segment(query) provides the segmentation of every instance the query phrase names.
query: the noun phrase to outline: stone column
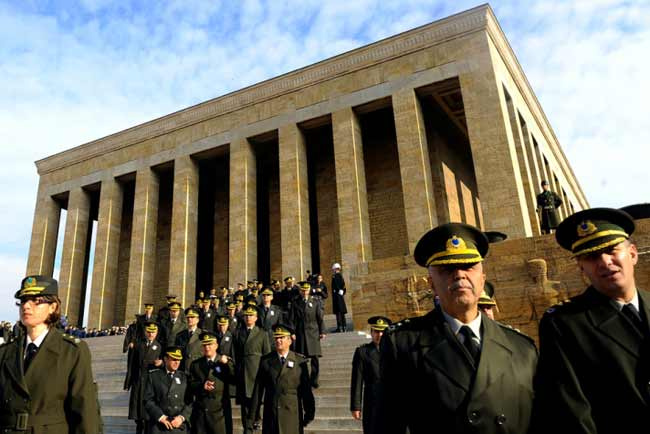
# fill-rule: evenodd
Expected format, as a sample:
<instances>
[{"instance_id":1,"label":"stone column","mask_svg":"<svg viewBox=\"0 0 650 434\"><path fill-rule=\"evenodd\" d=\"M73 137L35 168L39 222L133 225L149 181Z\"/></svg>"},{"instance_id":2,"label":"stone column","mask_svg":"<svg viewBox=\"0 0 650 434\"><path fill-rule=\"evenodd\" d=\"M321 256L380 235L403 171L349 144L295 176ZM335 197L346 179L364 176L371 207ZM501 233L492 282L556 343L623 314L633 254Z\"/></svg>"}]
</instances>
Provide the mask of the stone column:
<instances>
[{"instance_id":1,"label":"stone column","mask_svg":"<svg viewBox=\"0 0 650 434\"><path fill-rule=\"evenodd\" d=\"M91 298L88 323L89 327L108 328L115 324L115 305L118 276L118 261L122 213L123 193L120 185L113 177L102 181L101 186L98 217L98 222L95 245Z\"/></svg>"},{"instance_id":2,"label":"stone column","mask_svg":"<svg viewBox=\"0 0 650 434\"><path fill-rule=\"evenodd\" d=\"M471 54L472 59L469 71L461 73L459 77L461 88L479 196L483 209L485 229L505 232L512 238L520 238L533 235L528 214L528 210L511 130L508 127L508 117L502 85L496 74L489 41L486 36L483 44L479 44L476 51Z\"/></svg>"},{"instance_id":3,"label":"stone column","mask_svg":"<svg viewBox=\"0 0 650 434\"><path fill-rule=\"evenodd\" d=\"M309 213L309 204L307 154L306 144L303 133L295 123L279 128L280 210L282 276L294 275L302 277L312 267Z\"/></svg>"},{"instance_id":4,"label":"stone column","mask_svg":"<svg viewBox=\"0 0 650 434\"><path fill-rule=\"evenodd\" d=\"M129 265L129 271L125 319L128 321L132 319L134 314L142 311L144 302L151 302L155 303L159 300L153 300L153 290L156 254L156 242L158 215L159 193L159 179L157 174L147 167L137 171L136 179Z\"/></svg>"},{"instance_id":5,"label":"stone column","mask_svg":"<svg viewBox=\"0 0 650 434\"><path fill-rule=\"evenodd\" d=\"M52 277L53 273L61 210L60 206L50 195L42 194L39 187L34 216L31 240L26 271L26 275L41 275Z\"/></svg>"},{"instance_id":6,"label":"stone column","mask_svg":"<svg viewBox=\"0 0 650 434\"><path fill-rule=\"evenodd\" d=\"M420 103L414 89L403 89L392 95L392 99L398 150L404 205L409 246L409 252L412 253L418 240L425 232L438 225L435 200L433 192L431 165L425 127Z\"/></svg>"},{"instance_id":7,"label":"stone column","mask_svg":"<svg viewBox=\"0 0 650 434\"><path fill-rule=\"evenodd\" d=\"M62 313L67 316L69 324L77 325L81 306L84 277L84 272L87 250L87 241L89 224L90 204L90 196L80 187L69 192L68 205L59 282L59 295L62 302Z\"/></svg>"},{"instance_id":8,"label":"stone column","mask_svg":"<svg viewBox=\"0 0 650 434\"><path fill-rule=\"evenodd\" d=\"M256 277L257 273L257 227L256 158L254 148L246 138L240 138L230 144L230 199L229 214L230 218L229 229L229 285L234 287L239 282L245 282Z\"/></svg>"},{"instance_id":9,"label":"stone column","mask_svg":"<svg viewBox=\"0 0 650 434\"><path fill-rule=\"evenodd\" d=\"M507 105L510 125L511 127L516 150L523 188L527 203L528 216L533 234L540 235L541 233L538 216L536 210L536 198L534 182L531 172L531 165L526 150L526 145L524 141L523 133L519 120L519 116L517 111L511 98L507 99Z\"/></svg>"},{"instance_id":10,"label":"stone column","mask_svg":"<svg viewBox=\"0 0 650 434\"><path fill-rule=\"evenodd\" d=\"M337 198L342 260L344 268L352 264L369 261L372 259L372 253L369 222L365 172L361 131L357 117L352 108L345 108L332 113L332 123L337 192Z\"/></svg>"},{"instance_id":11,"label":"stone column","mask_svg":"<svg viewBox=\"0 0 650 434\"><path fill-rule=\"evenodd\" d=\"M169 291L179 296L183 308L193 303L195 298L197 250L198 198L199 174L197 165L190 156L184 156L176 159L174 165L173 204L172 212L169 284ZM203 288L204 291L209 292L209 288Z\"/></svg>"}]
</instances>

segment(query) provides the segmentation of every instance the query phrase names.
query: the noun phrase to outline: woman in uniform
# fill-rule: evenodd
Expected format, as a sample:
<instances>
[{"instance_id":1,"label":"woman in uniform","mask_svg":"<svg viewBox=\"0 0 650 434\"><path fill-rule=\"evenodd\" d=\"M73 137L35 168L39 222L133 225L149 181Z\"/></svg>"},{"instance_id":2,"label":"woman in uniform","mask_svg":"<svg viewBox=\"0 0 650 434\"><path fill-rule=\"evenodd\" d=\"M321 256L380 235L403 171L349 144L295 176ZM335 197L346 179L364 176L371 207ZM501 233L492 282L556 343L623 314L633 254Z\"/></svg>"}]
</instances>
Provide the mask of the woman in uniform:
<instances>
[{"instance_id":1,"label":"woman in uniform","mask_svg":"<svg viewBox=\"0 0 650 434\"><path fill-rule=\"evenodd\" d=\"M79 339L64 334L56 328L61 312L57 280L39 275L25 278L15 296L18 300L20 319L25 328L24 336L0 347L0 431L4 433L44 432L49 434L90 433L97 434L100 429L100 422L96 391L93 381L90 353L87 344Z\"/></svg>"}]
</instances>

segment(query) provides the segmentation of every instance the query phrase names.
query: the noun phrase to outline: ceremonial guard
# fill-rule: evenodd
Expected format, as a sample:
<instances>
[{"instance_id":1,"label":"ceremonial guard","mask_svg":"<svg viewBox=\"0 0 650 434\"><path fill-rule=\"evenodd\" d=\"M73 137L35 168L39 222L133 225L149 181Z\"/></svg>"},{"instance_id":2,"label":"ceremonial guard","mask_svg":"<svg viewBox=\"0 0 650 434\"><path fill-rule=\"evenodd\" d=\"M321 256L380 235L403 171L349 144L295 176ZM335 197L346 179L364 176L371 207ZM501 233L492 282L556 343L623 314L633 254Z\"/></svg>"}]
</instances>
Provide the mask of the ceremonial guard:
<instances>
[{"instance_id":1,"label":"ceremonial guard","mask_svg":"<svg viewBox=\"0 0 650 434\"><path fill-rule=\"evenodd\" d=\"M290 350L292 330L289 326L279 324L274 327L275 351L269 353L261 359L252 396L252 410L245 422L250 432L255 421L259 420L260 404L264 403L263 423L262 434L303 434L305 426L315 418L315 403L308 371L308 360L300 355Z\"/></svg>"},{"instance_id":2,"label":"ceremonial guard","mask_svg":"<svg viewBox=\"0 0 650 434\"><path fill-rule=\"evenodd\" d=\"M164 369L156 369L150 372L144 395L145 408L148 416L147 429L148 434L175 433L188 432L188 423L191 413L191 394L188 389L188 377L179 367L183 358L181 347L171 346L166 348L163 358L164 364Z\"/></svg>"},{"instance_id":3,"label":"ceremonial guard","mask_svg":"<svg viewBox=\"0 0 650 434\"><path fill-rule=\"evenodd\" d=\"M379 345L384 332L391 322L387 317L375 316L368 319L371 330L372 341L357 348L354 353L352 365L350 397L350 409L354 419L363 421L363 434L374 434L380 432L378 424L380 420L378 409L382 388L380 372L380 358Z\"/></svg>"},{"instance_id":4,"label":"ceremonial guard","mask_svg":"<svg viewBox=\"0 0 650 434\"><path fill-rule=\"evenodd\" d=\"M537 353L533 340L508 327L495 322L479 312L478 301L485 279L482 262L488 251L488 239L481 231L472 226L460 223L450 223L439 226L428 232L419 240L414 251L415 262L428 269L432 289L439 298L440 306L423 316L408 319L391 326L381 339L381 376L384 389L380 401L380 432L388 434L404 434L407 428L411 434L429 433L433 431L444 433L499 433L520 434L528 432L532 407L532 387L537 358Z\"/></svg>"},{"instance_id":5,"label":"ceremonial guard","mask_svg":"<svg viewBox=\"0 0 650 434\"><path fill-rule=\"evenodd\" d=\"M144 424L146 417L143 400L146 383L149 375L149 371L162 367L162 349L157 337L159 328L155 322L150 322L145 327L146 339L136 343L131 363L128 367L125 383L125 390L130 390L129 409L128 418L136 421L137 434L144 433Z\"/></svg>"},{"instance_id":6,"label":"ceremonial guard","mask_svg":"<svg viewBox=\"0 0 650 434\"><path fill-rule=\"evenodd\" d=\"M537 195L537 209L540 214L540 220L541 230L543 234L548 234L558 226L559 222L559 217L556 209L562 205L562 201L556 193L550 190L549 183L544 179L541 184L543 191Z\"/></svg>"},{"instance_id":7,"label":"ceremonial guard","mask_svg":"<svg viewBox=\"0 0 650 434\"><path fill-rule=\"evenodd\" d=\"M571 253L590 285L584 292L548 309L541 321L539 330L540 356L535 382L534 433L546 433L558 430L574 434L610 434L647 432L647 419L650 412L650 294L637 286L634 269L639 257L636 246L630 238L635 229L634 220L626 213L617 209L595 208L581 211L566 218L557 228L556 241Z\"/></svg>"},{"instance_id":8,"label":"ceremonial guard","mask_svg":"<svg viewBox=\"0 0 650 434\"><path fill-rule=\"evenodd\" d=\"M61 304L58 294L58 282L51 278L38 275L25 277L15 296L19 301L20 320L25 328L25 335L0 347L0 424L0 432L13 434L28 433L66 434L71 433L99 433L100 422L96 391L91 368L91 357L87 344L79 339L63 334L54 326L60 318Z\"/></svg>"},{"instance_id":9,"label":"ceremonial guard","mask_svg":"<svg viewBox=\"0 0 650 434\"><path fill-rule=\"evenodd\" d=\"M320 340L325 337L325 329L323 319L323 307L318 297L310 296L311 286L308 282L304 281L299 283L301 297L295 300L292 304L288 316L289 322L295 331L295 340L294 345L295 351L309 358L311 362L311 383L314 388L319 388L318 378L319 376L319 359L322 354Z\"/></svg>"},{"instance_id":10,"label":"ceremonial guard","mask_svg":"<svg viewBox=\"0 0 650 434\"><path fill-rule=\"evenodd\" d=\"M163 345L172 345L175 343L176 337L181 331L187 329L187 323L181 319L181 306L179 302L172 302L169 306L169 318L163 321L161 325L161 333L160 340Z\"/></svg>"},{"instance_id":11,"label":"ceremonial guard","mask_svg":"<svg viewBox=\"0 0 650 434\"><path fill-rule=\"evenodd\" d=\"M336 316L337 326L336 332L345 332L347 328L346 320L345 316L347 312L347 308L344 296L345 296L347 290L344 279L341 273L341 265L335 262L332 267L333 274L332 277L332 300L333 312Z\"/></svg>"},{"instance_id":12,"label":"ceremonial guard","mask_svg":"<svg viewBox=\"0 0 650 434\"><path fill-rule=\"evenodd\" d=\"M232 414L229 389L229 385L234 377L234 364L232 359L225 355L218 354L218 345L216 336L210 332L206 332L201 335L200 341L203 347L204 356L193 362L190 368L190 388L195 399L193 406L191 421L192 432L196 434L232 434Z\"/></svg>"},{"instance_id":13,"label":"ceremonial guard","mask_svg":"<svg viewBox=\"0 0 650 434\"><path fill-rule=\"evenodd\" d=\"M271 348L265 331L255 325L257 320L257 309L249 305L244 311L244 325L238 329L235 335L235 352L236 368L237 390L237 401L241 407L241 420L245 421L250 413L253 388L260 360L262 356L270 352ZM245 425L244 430L245 434L252 432Z\"/></svg>"},{"instance_id":14,"label":"ceremonial guard","mask_svg":"<svg viewBox=\"0 0 650 434\"><path fill-rule=\"evenodd\" d=\"M188 328L180 331L176 337L175 344L183 350L183 359L181 363L181 369L188 373L190 365L193 361L199 359L203 355L201 342L198 336L204 331L197 327L199 319L199 313L193 308L189 308L184 311L188 325Z\"/></svg>"}]
</instances>

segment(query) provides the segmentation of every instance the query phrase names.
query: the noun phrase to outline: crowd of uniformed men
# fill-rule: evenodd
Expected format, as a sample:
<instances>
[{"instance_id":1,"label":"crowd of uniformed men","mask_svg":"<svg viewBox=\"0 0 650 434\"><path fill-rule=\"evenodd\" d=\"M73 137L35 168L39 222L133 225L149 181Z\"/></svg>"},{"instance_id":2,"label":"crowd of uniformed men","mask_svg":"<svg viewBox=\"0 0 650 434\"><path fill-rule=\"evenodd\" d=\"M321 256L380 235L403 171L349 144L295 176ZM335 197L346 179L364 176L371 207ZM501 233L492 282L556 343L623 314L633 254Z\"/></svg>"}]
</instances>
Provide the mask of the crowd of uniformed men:
<instances>
[{"instance_id":1,"label":"crowd of uniformed men","mask_svg":"<svg viewBox=\"0 0 650 434\"><path fill-rule=\"evenodd\" d=\"M596 208L577 212L558 224L556 242L569 251L590 285L583 293L548 309L539 326L539 353L533 340L493 319L495 289L488 285L482 263L489 251L490 237L475 227L460 223L443 224L424 234L414 249L415 262L426 268L437 303L428 314L394 323L380 315L369 319L372 341L356 349L353 359L350 408L352 417L363 420L364 433L400 434L443 433L533 433L610 434L644 432L650 410L650 295L636 286L634 270L640 256L632 239L636 218L650 217L648 205L625 209ZM201 295L195 304L183 310L173 295L156 315L150 302L128 329L123 348L129 357L125 388L130 390L129 417L135 420L139 432L232 433L232 397L241 408L243 431L249 433L262 425L263 434L298 433L316 416L313 389L318 387L320 340L324 338L323 301L329 294L321 278L296 284L288 277L282 289L278 281L267 287L254 281L233 291L223 288ZM88 346L80 339L57 330L61 304L56 280L43 276L27 276L16 293L24 335L0 347L0 429L6 433L101 433L96 387L93 383ZM345 287L338 263L333 265L332 293L339 331L344 331Z\"/></svg>"},{"instance_id":2,"label":"crowd of uniformed men","mask_svg":"<svg viewBox=\"0 0 650 434\"><path fill-rule=\"evenodd\" d=\"M194 304L184 309L174 295L167 295L167 304L154 314L154 303L144 303L144 310L127 329L123 350L128 353L128 367L124 387L130 391L129 418L135 420L138 432L154 432L185 429L198 433L232 433L231 397L240 407L244 432L248 433L261 426L260 406L264 400L264 432L299 433L315 416L315 407L312 389L319 387L319 358L321 354L320 340L325 337L324 302L329 293L321 274L307 276L308 280L298 282L292 277L285 277L283 286L276 279L268 286L256 281L248 281L246 287L212 289L208 294L200 293ZM334 311L337 315L337 331L345 331L345 284L339 264L333 264L332 299Z\"/></svg>"}]
</instances>

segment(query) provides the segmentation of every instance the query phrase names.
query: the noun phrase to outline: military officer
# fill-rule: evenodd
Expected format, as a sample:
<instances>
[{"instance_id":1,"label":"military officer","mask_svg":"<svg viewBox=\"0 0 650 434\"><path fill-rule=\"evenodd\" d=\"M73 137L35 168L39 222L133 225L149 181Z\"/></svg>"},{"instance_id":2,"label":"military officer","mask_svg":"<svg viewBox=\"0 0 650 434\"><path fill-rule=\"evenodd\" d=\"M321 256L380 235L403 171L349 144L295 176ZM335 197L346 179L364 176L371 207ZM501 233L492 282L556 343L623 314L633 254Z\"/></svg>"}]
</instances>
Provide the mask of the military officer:
<instances>
[{"instance_id":1,"label":"military officer","mask_svg":"<svg viewBox=\"0 0 650 434\"><path fill-rule=\"evenodd\" d=\"M249 306L243 311L244 319L244 324L236 331L234 344L236 365L237 395L237 401L241 407L241 420L245 421L250 413L251 407L251 399L256 375L261 357L271 351L271 348L265 331L255 325L257 321L257 310L254 306ZM249 427L244 426L244 434L251 432Z\"/></svg>"},{"instance_id":2,"label":"military officer","mask_svg":"<svg viewBox=\"0 0 650 434\"><path fill-rule=\"evenodd\" d=\"M581 211L569 216L557 227L556 240L564 248L570 251L591 285L582 293L547 310L540 323L540 356L535 383L534 432L542 433L562 427L562 432L610 434L615 433L644 432L650 410L650 334L650 294L637 286L634 270L638 260L637 248L630 238L636 226L628 214L620 210L605 208L595 208Z\"/></svg>"},{"instance_id":3,"label":"military officer","mask_svg":"<svg viewBox=\"0 0 650 434\"><path fill-rule=\"evenodd\" d=\"M230 332L234 334L239 328L241 322L236 313L237 303L233 302L229 302L226 306L226 313L229 319L229 328Z\"/></svg>"},{"instance_id":4,"label":"military officer","mask_svg":"<svg viewBox=\"0 0 650 434\"><path fill-rule=\"evenodd\" d=\"M198 434L223 434L232 433L232 416L229 387L234 375L234 361L226 355L218 354L218 345L216 336L211 332L201 334L200 340L203 348L204 356L193 362L190 368L190 388L195 399L191 418L192 432Z\"/></svg>"},{"instance_id":5,"label":"military officer","mask_svg":"<svg viewBox=\"0 0 650 434\"><path fill-rule=\"evenodd\" d=\"M274 327L275 351L270 352L261 359L255 381L252 397L252 410L245 422L250 431L255 421L259 420L260 404L264 403L263 425L262 434L269 434L281 433L286 434L302 434L304 427L315 418L315 403L308 372L308 359L290 350L292 330L288 325L279 324Z\"/></svg>"},{"instance_id":6,"label":"military officer","mask_svg":"<svg viewBox=\"0 0 650 434\"><path fill-rule=\"evenodd\" d=\"M165 295L166 301L166 302L165 306L161 307L158 312L157 318L157 322L160 324L170 318L170 311L169 307L171 303L176 302L177 297L174 295L170 294L166 296Z\"/></svg>"},{"instance_id":7,"label":"military officer","mask_svg":"<svg viewBox=\"0 0 650 434\"><path fill-rule=\"evenodd\" d=\"M188 328L180 331L176 337L175 345L181 348L183 352L183 359L181 363L181 368L187 373L192 362L203 356L201 342L198 336L204 331L198 327L199 313L193 308L189 308L184 311L188 325Z\"/></svg>"},{"instance_id":8,"label":"military officer","mask_svg":"<svg viewBox=\"0 0 650 434\"><path fill-rule=\"evenodd\" d=\"M163 321L161 325L161 335L159 339L164 346L168 345L172 345L175 343L176 337L181 331L187 329L187 323L181 319L181 306L179 302L176 301L169 304L169 318Z\"/></svg>"},{"instance_id":9,"label":"military officer","mask_svg":"<svg viewBox=\"0 0 650 434\"><path fill-rule=\"evenodd\" d=\"M234 361L235 361L234 339L233 335L229 329L229 317L226 315L220 315L217 319L217 330L215 333L217 340L219 355L225 355ZM229 383L230 396L234 398L236 395L236 381L232 378Z\"/></svg>"},{"instance_id":10,"label":"military officer","mask_svg":"<svg viewBox=\"0 0 650 434\"><path fill-rule=\"evenodd\" d=\"M320 297L324 306L324 300L328 298L328 289L323 279L323 275L319 273L315 277L314 282L312 282L312 286L311 295L318 297Z\"/></svg>"},{"instance_id":11,"label":"military officer","mask_svg":"<svg viewBox=\"0 0 650 434\"><path fill-rule=\"evenodd\" d=\"M494 298L494 287L492 283L486 280L484 289L481 293L478 302L478 307L480 311L493 320L495 319L495 312L498 312L498 307L496 302Z\"/></svg>"},{"instance_id":12,"label":"military officer","mask_svg":"<svg viewBox=\"0 0 650 434\"><path fill-rule=\"evenodd\" d=\"M375 316L368 319L368 324L370 325L372 341L357 348L353 357L351 378L350 401L350 408L353 418L357 420L363 419L363 434L372 434L380 432L377 425L380 419L377 413L382 387L380 373L380 358L379 345L385 330L391 323L390 319L380 316Z\"/></svg>"},{"instance_id":13,"label":"military officer","mask_svg":"<svg viewBox=\"0 0 650 434\"><path fill-rule=\"evenodd\" d=\"M274 294L271 288L267 287L261 292L262 301L258 309L259 312L258 325L267 332L271 346L273 346L273 342L272 327L282 321L283 314L280 308L272 303Z\"/></svg>"},{"instance_id":14,"label":"military officer","mask_svg":"<svg viewBox=\"0 0 650 434\"><path fill-rule=\"evenodd\" d=\"M485 279L482 262L489 250L488 238L475 227L460 223L449 223L437 227L425 234L416 245L414 252L415 262L427 268L433 289L441 305L423 316L407 319L389 328L381 342L381 377L385 388L380 401L381 433L402 434L408 428L411 434L430 433L434 424L437 432L452 433L526 433L529 427L532 404L532 384L537 358L537 351L531 339L482 315L478 308L478 301Z\"/></svg>"},{"instance_id":15,"label":"military officer","mask_svg":"<svg viewBox=\"0 0 650 434\"><path fill-rule=\"evenodd\" d=\"M147 381L150 371L163 366L161 345L157 339L159 327L155 322L150 322L145 326L146 340L136 344L131 362L127 371L125 383L125 390L130 390L129 407L129 411L128 418L136 421L137 434L144 433L144 424L146 419L146 415L144 407L144 393Z\"/></svg>"},{"instance_id":16,"label":"military officer","mask_svg":"<svg viewBox=\"0 0 650 434\"><path fill-rule=\"evenodd\" d=\"M146 334L145 330L146 324L155 320L153 313L154 307L153 303L149 302L145 302L143 305L144 312L141 314L136 314L136 337L135 341L139 341L141 342L146 340ZM130 348L133 348L135 346L135 342L131 342Z\"/></svg>"},{"instance_id":17,"label":"military officer","mask_svg":"<svg viewBox=\"0 0 650 434\"><path fill-rule=\"evenodd\" d=\"M318 388L319 384L318 380L319 374L319 359L322 355L320 340L325 338L325 328L323 318L323 308L320 297L310 296L311 286L309 282L303 281L299 283L301 297L292 303L288 316L290 324L295 331L294 342L295 351L302 354L310 359L311 365L310 376L313 388Z\"/></svg>"},{"instance_id":18,"label":"military officer","mask_svg":"<svg viewBox=\"0 0 650 434\"><path fill-rule=\"evenodd\" d=\"M562 205L562 201L556 193L550 190L548 181L544 180L540 183L543 191L537 195L537 210L540 214L541 218L540 219L541 230L543 234L549 234L559 225L559 217L556 209Z\"/></svg>"},{"instance_id":19,"label":"military officer","mask_svg":"<svg viewBox=\"0 0 650 434\"><path fill-rule=\"evenodd\" d=\"M57 280L35 274L22 280L21 287L15 294L19 307L20 320L25 328L24 336L0 347L0 425L2 433L50 433L54 434L81 433L99 433L100 422L96 391L91 368L91 357L87 344L79 339L61 333L54 325L58 322L61 312Z\"/></svg>"},{"instance_id":20,"label":"military officer","mask_svg":"<svg viewBox=\"0 0 650 434\"><path fill-rule=\"evenodd\" d=\"M148 417L148 434L188 432L188 420L191 414L191 394L188 389L188 379L185 373L179 367L183 357L181 348L177 346L168 346L163 355L164 369L156 369L151 371L146 385L144 396L145 407Z\"/></svg>"}]
</instances>

